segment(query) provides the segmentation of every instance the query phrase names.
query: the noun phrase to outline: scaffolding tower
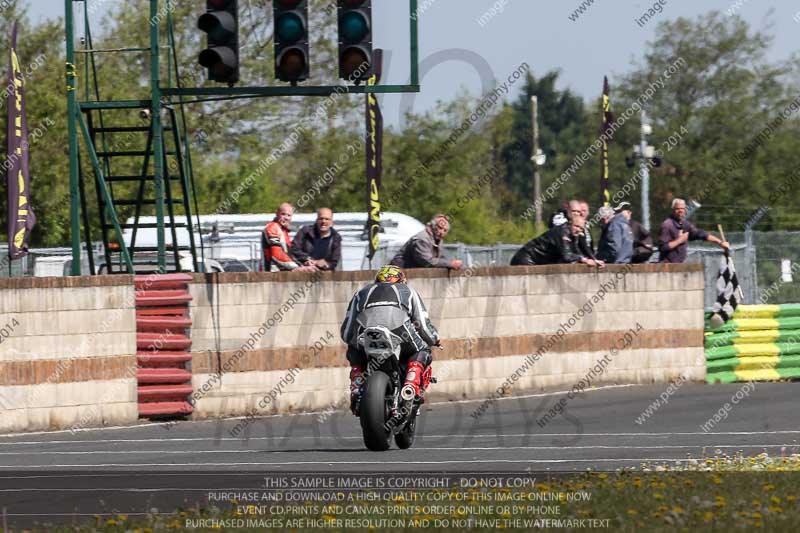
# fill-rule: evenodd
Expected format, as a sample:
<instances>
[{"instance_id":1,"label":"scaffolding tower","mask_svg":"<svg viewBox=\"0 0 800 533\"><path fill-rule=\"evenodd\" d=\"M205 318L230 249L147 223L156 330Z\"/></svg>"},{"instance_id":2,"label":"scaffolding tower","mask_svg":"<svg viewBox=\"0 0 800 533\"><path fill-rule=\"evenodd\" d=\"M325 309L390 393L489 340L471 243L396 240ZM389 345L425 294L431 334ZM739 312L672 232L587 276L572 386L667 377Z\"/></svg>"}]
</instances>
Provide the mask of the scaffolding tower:
<instances>
[{"instance_id":1,"label":"scaffolding tower","mask_svg":"<svg viewBox=\"0 0 800 533\"><path fill-rule=\"evenodd\" d=\"M329 96L333 94L396 93L419 92L417 0L409 0L410 18L410 84L403 85L211 87L181 88L171 8L159 11L159 4L168 0L149 0L149 45L145 47L95 49L92 42L89 0L65 0L66 74L70 192L70 227L72 246L71 275L81 275L81 242L85 241L90 273L136 273L181 271L181 259L190 256L193 270L200 271L203 261L202 239L198 239L199 219L193 224L198 214L188 130L184 106L190 103L276 96ZM148 83L149 98L140 100L103 100L94 57L99 54L146 54L151 67ZM103 248L102 266L93 255L91 224L87 201L87 180L94 180ZM81 49L76 50L75 4L82 4L85 33ZM161 80L161 23L166 23L167 79ZM156 246L137 246L137 234L144 229L156 229ZM76 58L83 55L83 99L78 96ZM131 223L120 220L119 206L132 210ZM82 140L89 162L82 161L79 139ZM145 214L155 215L155 222L139 222ZM140 145L132 147L137 137Z\"/></svg>"}]
</instances>

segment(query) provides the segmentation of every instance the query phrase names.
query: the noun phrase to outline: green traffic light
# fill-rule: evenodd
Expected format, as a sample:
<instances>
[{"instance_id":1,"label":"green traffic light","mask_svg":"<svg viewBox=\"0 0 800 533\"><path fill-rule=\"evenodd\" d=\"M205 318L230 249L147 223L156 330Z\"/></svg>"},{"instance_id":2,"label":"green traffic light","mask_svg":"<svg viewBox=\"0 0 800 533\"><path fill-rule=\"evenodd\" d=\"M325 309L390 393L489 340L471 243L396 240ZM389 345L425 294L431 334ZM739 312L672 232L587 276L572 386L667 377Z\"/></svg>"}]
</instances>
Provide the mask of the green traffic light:
<instances>
[{"instance_id":1,"label":"green traffic light","mask_svg":"<svg viewBox=\"0 0 800 533\"><path fill-rule=\"evenodd\" d=\"M364 15L358 12L348 12L341 18L341 35L346 43L358 43L364 40L369 33L369 28L368 23Z\"/></svg>"},{"instance_id":2,"label":"green traffic light","mask_svg":"<svg viewBox=\"0 0 800 533\"><path fill-rule=\"evenodd\" d=\"M294 42L300 40L305 34L305 28L302 18L295 13L283 13L278 19L276 25L276 32L280 41L285 42Z\"/></svg>"}]
</instances>

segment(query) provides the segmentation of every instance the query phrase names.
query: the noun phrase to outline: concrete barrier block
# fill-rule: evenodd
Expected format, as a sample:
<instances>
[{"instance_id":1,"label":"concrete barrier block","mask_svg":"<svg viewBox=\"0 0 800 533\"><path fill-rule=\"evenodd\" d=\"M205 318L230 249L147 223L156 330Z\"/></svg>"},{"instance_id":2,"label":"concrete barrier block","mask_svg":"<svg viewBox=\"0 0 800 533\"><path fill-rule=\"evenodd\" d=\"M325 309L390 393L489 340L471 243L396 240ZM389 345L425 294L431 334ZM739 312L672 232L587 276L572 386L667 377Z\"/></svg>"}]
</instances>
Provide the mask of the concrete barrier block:
<instances>
[{"instance_id":1,"label":"concrete barrier block","mask_svg":"<svg viewBox=\"0 0 800 533\"><path fill-rule=\"evenodd\" d=\"M17 361L79 357L95 357L133 354L136 350L135 330L128 332L104 333L69 335L49 335L35 336L35 342L29 337L19 337L13 336L3 341L3 350L0 350L0 361Z\"/></svg>"},{"instance_id":2,"label":"concrete barrier block","mask_svg":"<svg viewBox=\"0 0 800 533\"><path fill-rule=\"evenodd\" d=\"M135 402L113 402L100 405L102 419L104 425L121 425L134 423L138 418L138 404Z\"/></svg>"}]
</instances>

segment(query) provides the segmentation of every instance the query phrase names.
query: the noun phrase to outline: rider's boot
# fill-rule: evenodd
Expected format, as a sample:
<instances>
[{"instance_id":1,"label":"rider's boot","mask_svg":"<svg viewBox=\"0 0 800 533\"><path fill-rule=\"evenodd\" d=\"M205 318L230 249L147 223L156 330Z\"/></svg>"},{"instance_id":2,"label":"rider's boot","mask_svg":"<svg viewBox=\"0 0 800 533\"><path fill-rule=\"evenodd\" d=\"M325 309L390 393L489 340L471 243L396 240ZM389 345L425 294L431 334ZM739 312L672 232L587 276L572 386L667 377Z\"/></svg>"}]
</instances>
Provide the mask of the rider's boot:
<instances>
[{"instance_id":1,"label":"rider's boot","mask_svg":"<svg viewBox=\"0 0 800 533\"><path fill-rule=\"evenodd\" d=\"M424 366L419 362L415 361L411 361L408 365L404 387L401 391L401 395L404 400L409 401L417 397L421 396L421 390L420 386L424 370Z\"/></svg>"},{"instance_id":2,"label":"rider's boot","mask_svg":"<svg viewBox=\"0 0 800 533\"><path fill-rule=\"evenodd\" d=\"M426 391L432 379L432 366L428 365L423 371L421 377L421 391L423 394L425 390ZM421 403L424 403L424 394Z\"/></svg>"},{"instance_id":3,"label":"rider's boot","mask_svg":"<svg viewBox=\"0 0 800 533\"><path fill-rule=\"evenodd\" d=\"M350 373L350 410L355 416L359 416L359 406L363 393L363 385L365 380L363 376L365 369L361 366L352 366Z\"/></svg>"}]
</instances>

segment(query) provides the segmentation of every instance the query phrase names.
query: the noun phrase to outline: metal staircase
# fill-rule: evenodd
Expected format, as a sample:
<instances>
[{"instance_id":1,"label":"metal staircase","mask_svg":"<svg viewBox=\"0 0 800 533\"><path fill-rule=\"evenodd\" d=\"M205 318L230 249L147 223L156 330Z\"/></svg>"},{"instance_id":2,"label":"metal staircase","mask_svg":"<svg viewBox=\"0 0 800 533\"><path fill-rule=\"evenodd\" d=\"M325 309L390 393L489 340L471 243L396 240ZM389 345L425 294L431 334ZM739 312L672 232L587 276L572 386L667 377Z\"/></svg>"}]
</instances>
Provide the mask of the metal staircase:
<instances>
[{"instance_id":1,"label":"metal staircase","mask_svg":"<svg viewBox=\"0 0 800 533\"><path fill-rule=\"evenodd\" d=\"M103 125L102 109L83 109L90 138L101 166L102 173L94 172L105 261L104 273L130 273L120 247L125 244L137 275L158 272L158 247L136 245L139 229L158 228L158 223L145 223L140 220L147 210L157 207L158 201L152 165L154 136L152 124L110 127ZM195 241L192 226L191 189L184 162L184 154L176 112L171 108L165 108L165 122L162 128L162 150L167 162L163 167L163 204L166 209L163 226L168 238L167 246L168 258L164 272L179 272L181 268L181 251L191 254L194 270L197 270ZM111 207L116 214L128 211L133 222L117 224L127 237L119 245L110 238L116 227L109 215L108 203L102 193L103 188L108 189ZM149 114L143 109L140 115L147 118ZM140 167L134 163L137 157L141 159Z\"/></svg>"},{"instance_id":2,"label":"metal staircase","mask_svg":"<svg viewBox=\"0 0 800 533\"><path fill-rule=\"evenodd\" d=\"M189 142L183 97L168 97L162 95L162 81L171 88L173 75L180 88L175 39L171 12L166 14L167 43L162 47L158 24L149 24L150 42L148 47L100 49L94 48L89 17L91 3L66 0L68 125L70 160L71 222L73 257L80 256L81 223L87 250L91 248L92 232L102 234L103 262L98 266L90 251L89 264L91 274L127 273L131 274L164 273L198 269L199 264L192 217L196 207ZM103 99L94 56L101 54L145 54L150 65L149 98L142 100ZM83 47L76 51L74 4L83 4ZM156 229L157 245L137 246L137 239L142 229ZM91 184L95 188L97 208L88 209L87 202ZM73 261L72 275L80 275L80 261ZM82 160L79 140L83 142L89 162ZM158 0L150 0L151 12L158 12ZM162 80L162 59L166 59L166 79ZM155 217L155 221L142 222L144 216ZM82 70L79 87L78 70Z\"/></svg>"}]
</instances>

